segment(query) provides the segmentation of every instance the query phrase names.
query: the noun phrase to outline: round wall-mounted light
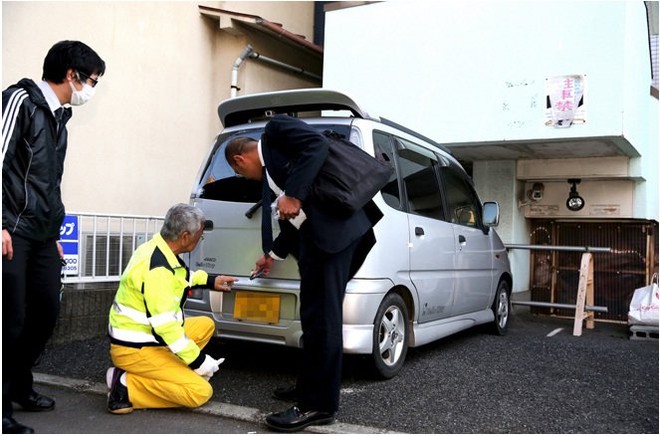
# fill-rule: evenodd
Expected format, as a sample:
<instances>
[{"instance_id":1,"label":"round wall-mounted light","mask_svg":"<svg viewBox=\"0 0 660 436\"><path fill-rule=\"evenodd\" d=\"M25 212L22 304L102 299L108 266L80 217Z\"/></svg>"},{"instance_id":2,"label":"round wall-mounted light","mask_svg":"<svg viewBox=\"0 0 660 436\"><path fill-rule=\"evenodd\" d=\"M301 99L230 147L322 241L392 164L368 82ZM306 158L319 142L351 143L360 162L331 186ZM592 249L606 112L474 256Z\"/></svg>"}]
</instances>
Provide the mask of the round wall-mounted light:
<instances>
[{"instance_id":1,"label":"round wall-mounted light","mask_svg":"<svg viewBox=\"0 0 660 436\"><path fill-rule=\"evenodd\" d=\"M566 202L566 207L571 211L575 212L580 210L585 206L585 201L578 193L576 187L581 181L580 179L569 179L568 183L572 184L569 194L569 196Z\"/></svg>"},{"instance_id":2,"label":"round wall-mounted light","mask_svg":"<svg viewBox=\"0 0 660 436\"><path fill-rule=\"evenodd\" d=\"M578 211L582 209L584 207L585 203L584 199L580 196L579 195L575 195L568 198L566 202L566 206L569 210L574 211Z\"/></svg>"}]
</instances>

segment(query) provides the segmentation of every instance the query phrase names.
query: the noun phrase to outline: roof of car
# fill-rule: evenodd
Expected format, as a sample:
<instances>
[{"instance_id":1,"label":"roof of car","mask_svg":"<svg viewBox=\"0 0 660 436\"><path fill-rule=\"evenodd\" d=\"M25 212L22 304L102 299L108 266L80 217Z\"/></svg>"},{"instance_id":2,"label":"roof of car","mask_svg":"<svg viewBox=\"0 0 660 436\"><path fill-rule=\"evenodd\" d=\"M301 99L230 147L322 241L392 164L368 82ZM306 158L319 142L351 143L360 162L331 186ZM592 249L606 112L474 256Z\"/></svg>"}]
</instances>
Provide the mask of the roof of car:
<instances>
[{"instance_id":1,"label":"roof of car","mask_svg":"<svg viewBox=\"0 0 660 436\"><path fill-rule=\"evenodd\" d=\"M266 118L278 113L293 113L328 110L348 110L354 118L373 119L364 111L349 97L342 93L326 89L316 88L314 89L298 89L246 95L226 100L220 103L218 107L218 115L223 126L228 127Z\"/></svg>"}]
</instances>

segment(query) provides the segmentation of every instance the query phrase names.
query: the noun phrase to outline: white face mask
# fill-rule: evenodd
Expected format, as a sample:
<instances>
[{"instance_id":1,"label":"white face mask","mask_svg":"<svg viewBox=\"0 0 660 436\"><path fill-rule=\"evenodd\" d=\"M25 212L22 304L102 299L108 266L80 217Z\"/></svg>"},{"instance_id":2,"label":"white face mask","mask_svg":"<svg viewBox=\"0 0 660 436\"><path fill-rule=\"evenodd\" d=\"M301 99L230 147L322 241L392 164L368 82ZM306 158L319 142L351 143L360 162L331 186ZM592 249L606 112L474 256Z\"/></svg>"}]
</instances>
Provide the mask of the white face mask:
<instances>
[{"instance_id":1,"label":"white face mask","mask_svg":"<svg viewBox=\"0 0 660 436\"><path fill-rule=\"evenodd\" d=\"M83 89L80 91L76 90L76 89L71 81L69 81L72 90L72 94L70 104L73 106L80 106L88 101L94 96L95 92L95 88L86 83L83 84Z\"/></svg>"}]
</instances>

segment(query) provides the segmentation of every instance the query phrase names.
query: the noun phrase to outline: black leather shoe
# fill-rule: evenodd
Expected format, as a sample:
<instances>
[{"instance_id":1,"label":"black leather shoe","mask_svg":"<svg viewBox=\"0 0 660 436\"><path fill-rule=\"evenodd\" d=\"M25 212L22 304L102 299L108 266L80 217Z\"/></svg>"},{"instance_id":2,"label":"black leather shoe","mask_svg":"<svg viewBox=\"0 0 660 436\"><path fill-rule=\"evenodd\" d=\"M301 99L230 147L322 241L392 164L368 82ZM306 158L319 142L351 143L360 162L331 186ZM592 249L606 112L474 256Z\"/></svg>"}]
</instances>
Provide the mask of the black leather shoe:
<instances>
[{"instance_id":1,"label":"black leather shoe","mask_svg":"<svg viewBox=\"0 0 660 436\"><path fill-rule=\"evenodd\" d=\"M109 388L107 409L110 413L117 414L127 414L133 412L133 406L129 399L127 387L122 384L120 380L121 376L126 372L122 369L113 367L109 369L106 376L106 380Z\"/></svg>"},{"instance_id":2,"label":"black leather shoe","mask_svg":"<svg viewBox=\"0 0 660 436\"><path fill-rule=\"evenodd\" d=\"M298 402L298 397L295 385L287 387L280 387L276 388L273 392L273 397L279 400L293 402Z\"/></svg>"},{"instance_id":3,"label":"black leather shoe","mask_svg":"<svg viewBox=\"0 0 660 436\"><path fill-rule=\"evenodd\" d=\"M23 399L14 399L13 401L21 406L24 410L29 411L49 411L54 409L55 405L55 401L47 396L40 394L32 390L28 397Z\"/></svg>"},{"instance_id":4,"label":"black leather shoe","mask_svg":"<svg viewBox=\"0 0 660 436\"><path fill-rule=\"evenodd\" d=\"M315 411L313 410L302 412L296 405L284 411L271 414L266 417L266 422L267 426L275 430L283 432L295 432L312 425L323 425L332 424L335 420L335 414L331 412Z\"/></svg>"},{"instance_id":5,"label":"black leather shoe","mask_svg":"<svg viewBox=\"0 0 660 436\"><path fill-rule=\"evenodd\" d=\"M3 417L2 422L2 434L28 434L35 433L33 429L19 423L12 418L7 416L7 418Z\"/></svg>"}]
</instances>

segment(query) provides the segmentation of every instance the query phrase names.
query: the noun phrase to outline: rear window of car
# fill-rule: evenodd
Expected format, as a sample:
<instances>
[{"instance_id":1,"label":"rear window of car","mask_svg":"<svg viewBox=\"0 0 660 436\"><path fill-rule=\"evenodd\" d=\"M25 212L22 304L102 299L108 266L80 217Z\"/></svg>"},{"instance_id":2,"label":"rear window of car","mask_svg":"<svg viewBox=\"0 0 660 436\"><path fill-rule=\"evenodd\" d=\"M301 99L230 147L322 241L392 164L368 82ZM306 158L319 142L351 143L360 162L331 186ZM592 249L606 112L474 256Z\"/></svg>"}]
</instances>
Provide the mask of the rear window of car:
<instances>
[{"instance_id":1,"label":"rear window of car","mask_svg":"<svg viewBox=\"0 0 660 436\"><path fill-rule=\"evenodd\" d=\"M202 176L198 183L197 192L200 198L224 201L246 203L255 203L262 199L261 182L246 179L237 175L225 159L225 148L232 139L239 137L248 137L258 140L263 132L263 128L248 129L230 133L221 133L216 139L213 149ZM324 124L312 125L320 131L331 130L336 132L349 139L350 125Z\"/></svg>"}]
</instances>

